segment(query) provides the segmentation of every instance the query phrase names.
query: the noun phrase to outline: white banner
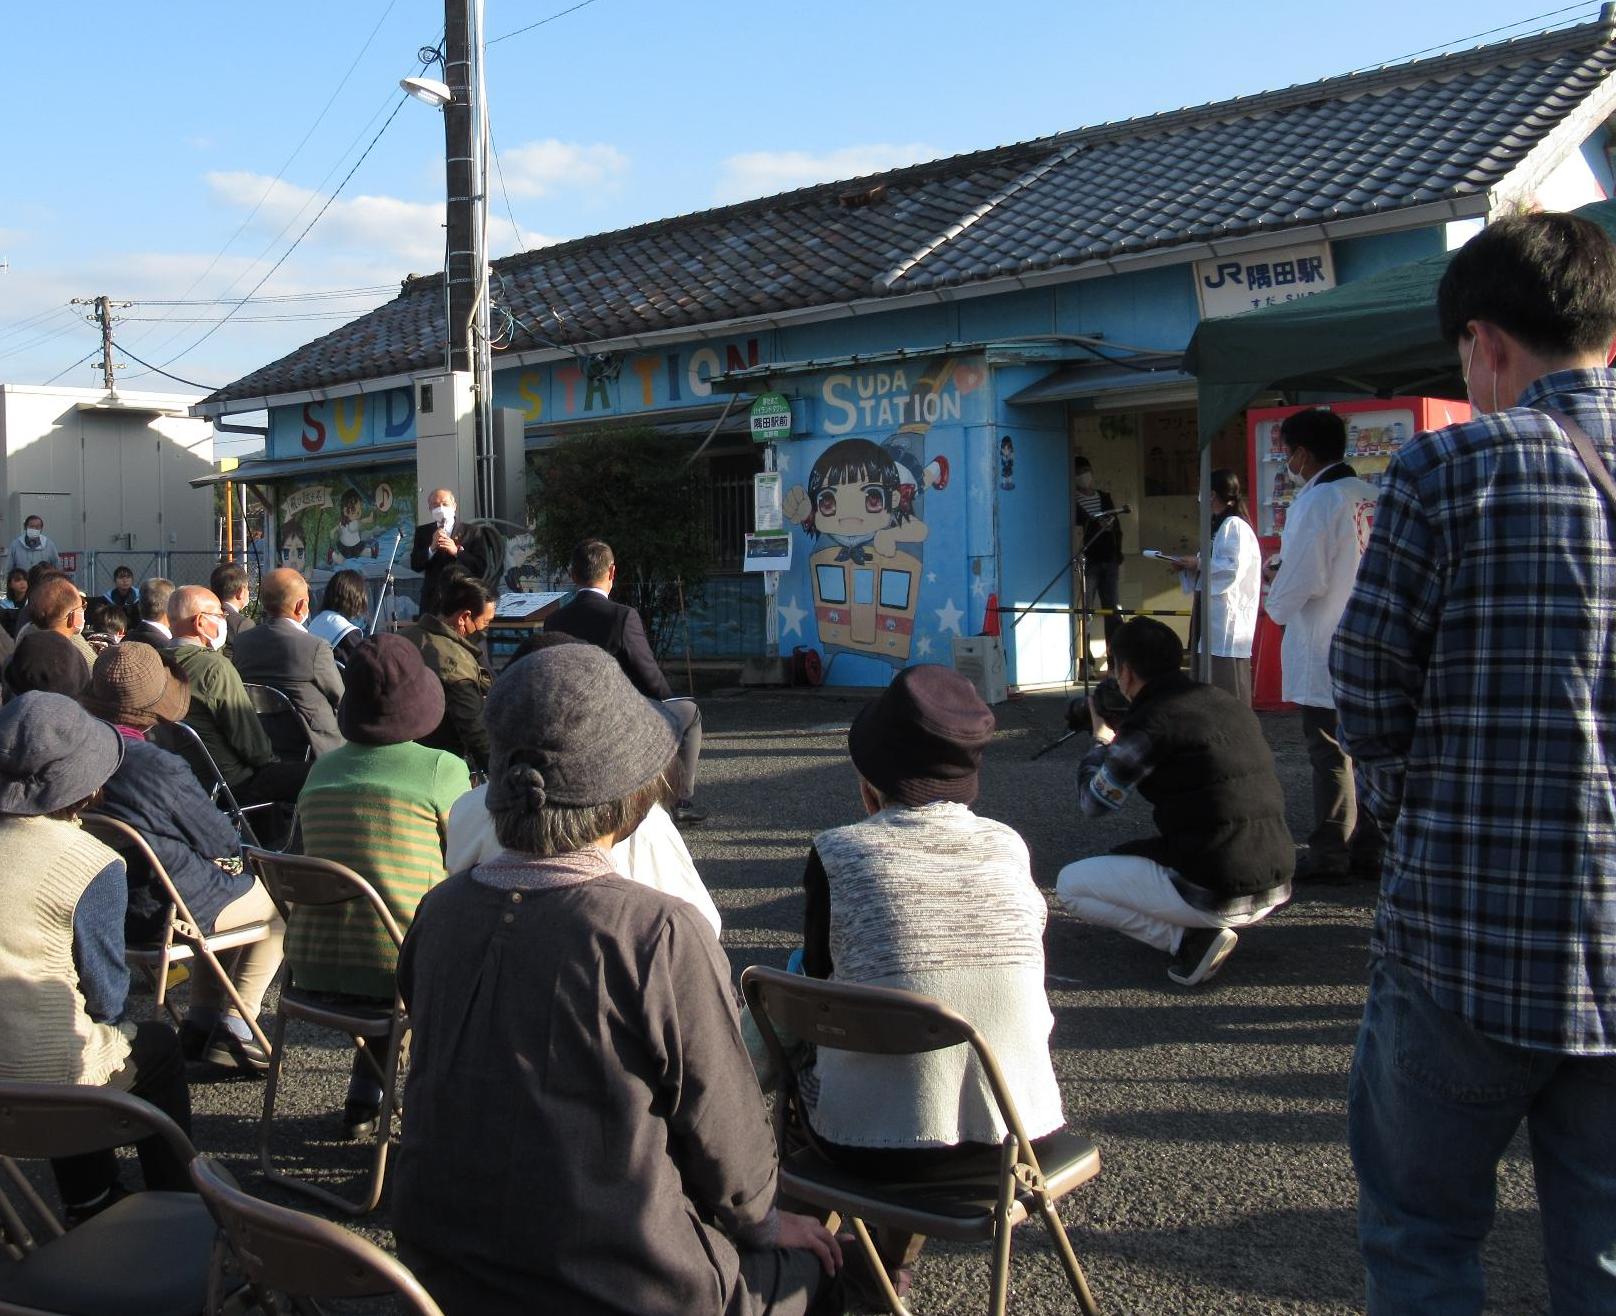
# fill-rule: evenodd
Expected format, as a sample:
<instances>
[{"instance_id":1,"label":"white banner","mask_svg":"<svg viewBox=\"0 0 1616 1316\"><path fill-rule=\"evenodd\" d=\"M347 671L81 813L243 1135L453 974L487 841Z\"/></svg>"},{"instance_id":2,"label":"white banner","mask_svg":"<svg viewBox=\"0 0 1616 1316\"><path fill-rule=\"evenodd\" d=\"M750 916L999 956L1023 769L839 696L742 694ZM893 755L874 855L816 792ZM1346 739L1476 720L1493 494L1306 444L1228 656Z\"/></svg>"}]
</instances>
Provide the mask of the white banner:
<instances>
[{"instance_id":1,"label":"white banner","mask_svg":"<svg viewBox=\"0 0 1616 1316\"><path fill-rule=\"evenodd\" d=\"M1320 242L1266 250L1195 262L1195 280L1201 316L1205 318L1234 315L1255 309L1290 302L1336 287L1329 242Z\"/></svg>"}]
</instances>

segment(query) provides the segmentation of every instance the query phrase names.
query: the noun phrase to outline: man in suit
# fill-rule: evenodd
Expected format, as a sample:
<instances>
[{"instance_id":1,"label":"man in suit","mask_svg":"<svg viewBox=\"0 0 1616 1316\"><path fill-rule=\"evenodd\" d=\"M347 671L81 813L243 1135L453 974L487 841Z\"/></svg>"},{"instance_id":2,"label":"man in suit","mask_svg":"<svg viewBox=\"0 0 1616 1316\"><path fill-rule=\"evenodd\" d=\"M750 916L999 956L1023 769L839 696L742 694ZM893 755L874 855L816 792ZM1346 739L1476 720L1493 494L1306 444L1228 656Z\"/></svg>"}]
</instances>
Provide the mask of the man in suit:
<instances>
[{"instance_id":1,"label":"man in suit","mask_svg":"<svg viewBox=\"0 0 1616 1316\"><path fill-rule=\"evenodd\" d=\"M420 607L421 614L438 613L444 573L454 567L475 578L485 578L488 565L486 540L479 531L459 520L456 497L452 491L442 488L432 491L428 498L429 522L416 528L410 560L410 568L423 574Z\"/></svg>"},{"instance_id":2,"label":"man in suit","mask_svg":"<svg viewBox=\"0 0 1616 1316\"><path fill-rule=\"evenodd\" d=\"M701 741L701 720L698 705L691 699L675 697L652 652L637 610L611 601L609 596L617 573L611 546L592 538L575 546L570 571L577 590L575 598L545 621L546 632L570 634L610 652L636 689L644 696L661 702L678 735L679 780L675 784L679 796L673 813L676 823L702 822L708 814L694 807L693 798Z\"/></svg>"},{"instance_id":3,"label":"man in suit","mask_svg":"<svg viewBox=\"0 0 1616 1316\"><path fill-rule=\"evenodd\" d=\"M228 658L234 659L234 646L240 634L254 627L255 622L243 613L249 601L248 577L245 568L234 562L223 562L215 567L210 576L210 588L220 600L226 614L227 638L223 653Z\"/></svg>"},{"instance_id":4,"label":"man in suit","mask_svg":"<svg viewBox=\"0 0 1616 1316\"><path fill-rule=\"evenodd\" d=\"M336 667L331 646L305 629L311 603L307 583L300 573L290 568L279 568L264 575L259 591L265 624L237 633L233 661L243 681L271 686L285 693L308 724L311 744L317 756L344 744L334 714L344 692L343 678Z\"/></svg>"},{"instance_id":5,"label":"man in suit","mask_svg":"<svg viewBox=\"0 0 1616 1316\"><path fill-rule=\"evenodd\" d=\"M168 624L168 604L175 587L172 581L159 577L152 577L143 581L139 589L138 602L139 619L126 633L123 642L145 643L160 650L172 648L175 642Z\"/></svg>"}]
</instances>

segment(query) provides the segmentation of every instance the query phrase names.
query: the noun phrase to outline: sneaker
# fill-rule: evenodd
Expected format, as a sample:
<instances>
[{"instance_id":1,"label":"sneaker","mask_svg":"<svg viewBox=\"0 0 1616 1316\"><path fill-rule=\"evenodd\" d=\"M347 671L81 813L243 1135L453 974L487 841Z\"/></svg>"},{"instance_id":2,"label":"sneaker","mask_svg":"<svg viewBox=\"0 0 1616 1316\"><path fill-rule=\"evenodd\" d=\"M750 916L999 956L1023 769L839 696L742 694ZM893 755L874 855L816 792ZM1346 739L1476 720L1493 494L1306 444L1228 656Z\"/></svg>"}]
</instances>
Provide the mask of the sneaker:
<instances>
[{"instance_id":1,"label":"sneaker","mask_svg":"<svg viewBox=\"0 0 1616 1316\"><path fill-rule=\"evenodd\" d=\"M1185 930L1179 949L1173 956L1168 971L1169 979L1182 986L1195 986L1215 976L1234 949L1238 939L1235 932L1227 928L1198 928Z\"/></svg>"}]
</instances>

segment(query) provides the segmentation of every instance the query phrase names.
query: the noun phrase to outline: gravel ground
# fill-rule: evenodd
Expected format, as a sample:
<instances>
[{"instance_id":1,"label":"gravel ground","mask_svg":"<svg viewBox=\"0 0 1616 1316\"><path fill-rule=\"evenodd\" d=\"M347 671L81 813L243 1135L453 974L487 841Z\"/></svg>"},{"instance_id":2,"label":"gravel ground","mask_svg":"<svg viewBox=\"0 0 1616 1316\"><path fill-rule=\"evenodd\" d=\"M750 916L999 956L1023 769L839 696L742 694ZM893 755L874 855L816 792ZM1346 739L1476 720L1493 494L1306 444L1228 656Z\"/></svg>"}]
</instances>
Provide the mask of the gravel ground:
<instances>
[{"instance_id":1,"label":"gravel ground","mask_svg":"<svg viewBox=\"0 0 1616 1316\"><path fill-rule=\"evenodd\" d=\"M1078 925L1052 904L1046 941L1049 996L1056 1021L1053 1049L1069 1122L1094 1137L1102 1152L1102 1174L1063 1202L1062 1212L1102 1309L1114 1313L1338 1313L1362 1310L1362 1281L1354 1240L1355 1187L1345 1144L1344 1097L1352 1045L1364 998L1372 889L1355 882L1302 888L1291 905L1248 933L1218 979L1203 990L1182 991L1166 980L1164 957L1113 933ZM857 816L857 786L845 752L846 728L862 697L822 691L720 694L705 698L701 801L713 817L686 837L725 920L723 941L737 972L751 962L780 965L800 939L799 875L813 833ZM1149 829L1148 814L1135 804L1107 821L1084 821L1071 804L1073 773L1085 736L1033 763L1031 754L1060 731L1064 697L1047 694L999 706L999 733L988 752L979 811L1014 826L1028 840L1039 885L1051 890L1058 867ZM345 1086L346 1057L333 1039L298 1031L290 1055L275 1129L285 1168L338 1184L362 1165L362 1154L331 1137ZM1497 1221L1487 1252L1492 1312L1516 1314L1547 1310L1530 1168L1518 1138L1502 1169ZM262 1085L237 1080L194 1087L195 1143L225 1160L250 1191L307 1209L310 1203L266 1184L252 1155ZM986 1302L987 1251L935 1244L917 1267L913 1309L929 1313L973 1313ZM1051 1250L1035 1222L1018 1230L1012 1270L1012 1311L1057 1313L1076 1309ZM1309 826L1309 775L1293 715L1264 716L1298 835ZM386 1201L359 1229L387 1245Z\"/></svg>"}]
</instances>

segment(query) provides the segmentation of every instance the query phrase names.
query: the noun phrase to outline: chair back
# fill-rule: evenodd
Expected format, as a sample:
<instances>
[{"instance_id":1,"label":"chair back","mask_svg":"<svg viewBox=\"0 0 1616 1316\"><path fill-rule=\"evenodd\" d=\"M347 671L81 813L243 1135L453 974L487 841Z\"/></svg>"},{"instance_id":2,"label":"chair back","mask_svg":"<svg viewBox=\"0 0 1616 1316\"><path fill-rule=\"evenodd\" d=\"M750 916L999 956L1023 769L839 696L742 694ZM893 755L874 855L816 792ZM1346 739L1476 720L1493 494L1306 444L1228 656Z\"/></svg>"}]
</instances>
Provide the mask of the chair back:
<instances>
[{"instance_id":1,"label":"chair back","mask_svg":"<svg viewBox=\"0 0 1616 1316\"><path fill-rule=\"evenodd\" d=\"M159 1137L183 1163L188 1163L197 1155L187 1135L166 1115L138 1097L104 1086L0 1082L0 1156L23 1158L54 1158L80 1155L126 1145L149 1136Z\"/></svg>"},{"instance_id":2,"label":"chair back","mask_svg":"<svg viewBox=\"0 0 1616 1316\"><path fill-rule=\"evenodd\" d=\"M267 684L244 682L244 686L278 759L293 761L307 760L313 756L311 731L304 716L283 690Z\"/></svg>"},{"instance_id":3,"label":"chair back","mask_svg":"<svg viewBox=\"0 0 1616 1316\"><path fill-rule=\"evenodd\" d=\"M243 809L235 797L212 755L196 730L184 721L155 723L146 733L146 739L162 748L178 754L188 762L204 789L215 803L221 803L244 842L256 844L256 837Z\"/></svg>"},{"instance_id":4,"label":"chair back","mask_svg":"<svg viewBox=\"0 0 1616 1316\"><path fill-rule=\"evenodd\" d=\"M109 815L92 811L80 816L81 829L124 857L127 867L142 866L159 888L163 899L174 907L177 917L193 927L197 926L182 897L163 864L141 834L128 824Z\"/></svg>"},{"instance_id":5,"label":"chair back","mask_svg":"<svg viewBox=\"0 0 1616 1316\"><path fill-rule=\"evenodd\" d=\"M783 1028L801 1040L823 1048L878 1055L912 1055L968 1044L976 1055L1005 1126L1016 1137L1019 1159L1036 1167L1036 1157L1003 1074L984 1037L962 1016L937 1000L906 990L816 979L759 965L745 968L740 982L752 1015L789 1094L795 1097L795 1078L777 1029ZM805 1131L813 1142L811 1126L804 1120Z\"/></svg>"},{"instance_id":6,"label":"chair back","mask_svg":"<svg viewBox=\"0 0 1616 1316\"><path fill-rule=\"evenodd\" d=\"M231 1250L247 1279L256 1286L304 1299L341 1299L393 1294L413 1316L443 1316L440 1308L405 1266L374 1245L331 1222L256 1199L237 1188L211 1159L198 1156L190 1164L191 1179L211 1215L225 1233Z\"/></svg>"},{"instance_id":7,"label":"chair back","mask_svg":"<svg viewBox=\"0 0 1616 1316\"><path fill-rule=\"evenodd\" d=\"M403 934L382 897L364 877L340 863L311 856L283 853L249 846L243 849L243 861L262 881L283 916L289 916L291 907L297 905L331 905L361 899L367 902L397 947L402 945Z\"/></svg>"}]
</instances>

